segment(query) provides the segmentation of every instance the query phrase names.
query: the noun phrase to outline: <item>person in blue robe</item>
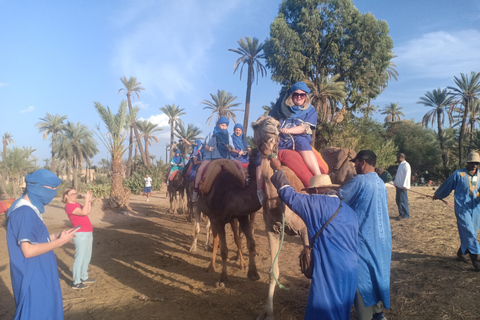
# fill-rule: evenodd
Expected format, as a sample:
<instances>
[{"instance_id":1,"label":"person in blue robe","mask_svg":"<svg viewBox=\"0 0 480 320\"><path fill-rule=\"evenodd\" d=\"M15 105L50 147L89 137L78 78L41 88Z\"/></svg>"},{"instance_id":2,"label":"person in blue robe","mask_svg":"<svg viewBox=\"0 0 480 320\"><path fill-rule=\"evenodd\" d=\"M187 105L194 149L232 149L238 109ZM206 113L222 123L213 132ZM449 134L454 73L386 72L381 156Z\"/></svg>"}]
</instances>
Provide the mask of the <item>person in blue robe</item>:
<instances>
[{"instance_id":1,"label":"person in blue robe","mask_svg":"<svg viewBox=\"0 0 480 320\"><path fill-rule=\"evenodd\" d=\"M244 134L243 135L244 128L241 124L237 123L234 127L234 134L231 135L233 143L235 149L231 150L233 158L240 161L242 163L249 163L249 153L251 149L247 140Z\"/></svg>"},{"instance_id":2,"label":"person in blue robe","mask_svg":"<svg viewBox=\"0 0 480 320\"><path fill-rule=\"evenodd\" d=\"M358 174L339 189L340 198L356 212L359 228L357 291L355 299L355 306L359 320L378 320L385 319L382 309L382 303L385 308L390 309L390 272L392 245L391 231L388 212L388 200L387 191L384 183L375 171L376 157L375 153L369 150L361 150L352 161Z\"/></svg>"},{"instance_id":3,"label":"person in blue robe","mask_svg":"<svg viewBox=\"0 0 480 320\"><path fill-rule=\"evenodd\" d=\"M53 249L57 248L72 240L75 234L75 229L65 230L58 234L49 234L43 220L44 207L56 196L56 188L62 181L53 173L43 168L25 176L26 188L24 194L12 204L7 214L6 226L7 230L7 244L9 253L11 278L16 308L14 320L25 319L63 319L63 304L56 259Z\"/></svg>"},{"instance_id":4,"label":"person in blue robe","mask_svg":"<svg viewBox=\"0 0 480 320\"><path fill-rule=\"evenodd\" d=\"M470 152L467 157L467 168L456 170L436 191L433 200L442 199L448 196L454 189L455 213L457 220L457 224L461 245L457 252L458 259L463 262L467 262L464 256L467 252L469 254L475 271L480 271L480 262L478 258L480 251L479 244L477 240L477 234L480 227L480 194L478 189L480 173L478 167L480 160L480 155L476 152Z\"/></svg>"},{"instance_id":5,"label":"person in blue robe","mask_svg":"<svg viewBox=\"0 0 480 320\"><path fill-rule=\"evenodd\" d=\"M171 169L170 170L167 177L167 181L166 183L168 187L169 183L172 174L176 171L183 171L184 165L184 160L181 156L181 154L179 150L175 150L175 154L172 158L170 162Z\"/></svg>"},{"instance_id":6,"label":"person in blue robe","mask_svg":"<svg viewBox=\"0 0 480 320\"><path fill-rule=\"evenodd\" d=\"M313 274L305 314L305 319L312 320L350 320L350 313L354 300L356 290L357 262L358 225L355 213L347 204L341 202L335 190L340 185L333 185L328 175L314 175L310 181L309 188L304 189L309 195L295 192L281 169L281 164L278 159L272 158L270 163L275 172L271 178L273 185L277 188L280 199L305 222L308 232L308 236L312 249ZM317 233L333 215L334 217L315 241L313 240ZM338 213L334 215L338 209Z\"/></svg>"},{"instance_id":7,"label":"person in blue robe","mask_svg":"<svg viewBox=\"0 0 480 320\"><path fill-rule=\"evenodd\" d=\"M201 164L197 171L196 177L194 181L194 187L192 195L192 201L195 202L198 198L198 188L203 172L210 161L217 159L230 159L234 162L238 169L245 179L245 174L240 161L231 159L230 153L232 149L234 149L232 138L228 132L229 120L225 117L220 117L217 121L213 132L209 133L205 139L203 148L204 150L203 159Z\"/></svg>"}]
</instances>

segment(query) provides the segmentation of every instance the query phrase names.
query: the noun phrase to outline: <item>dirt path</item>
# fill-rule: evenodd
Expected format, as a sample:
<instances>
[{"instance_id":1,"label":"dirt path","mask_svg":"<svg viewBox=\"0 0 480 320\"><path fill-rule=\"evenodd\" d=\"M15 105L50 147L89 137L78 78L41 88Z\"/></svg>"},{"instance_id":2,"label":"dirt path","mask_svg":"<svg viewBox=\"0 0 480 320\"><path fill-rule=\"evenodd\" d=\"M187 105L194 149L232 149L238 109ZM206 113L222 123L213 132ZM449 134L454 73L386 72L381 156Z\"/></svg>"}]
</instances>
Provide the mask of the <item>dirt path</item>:
<instances>
[{"instance_id":1,"label":"dirt path","mask_svg":"<svg viewBox=\"0 0 480 320\"><path fill-rule=\"evenodd\" d=\"M259 254L256 261L261 280L254 283L246 278L246 270L238 270L231 231L226 232L229 238L229 284L225 289L215 286L220 274L205 272L212 254L204 249L205 229L201 235L197 252L189 253L193 224L187 223L184 214L173 216L168 213L168 202L164 191L153 193L149 203L141 196L131 196L132 215L124 215L102 211L98 202L94 204L91 217L94 228L94 251L89 275L99 280L84 291L77 291L70 289L74 246L70 243L56 250L66 319L254 319L261 312L266 296L270 257L261 214L257 215L255 237ZM479 273L473 273L471 265L458 262L453 257L460 244L453 210L440 202L433 202L417 194L409 193L412 219L398 221L394 190L389 188L389 204L393 241L392 274L391 280L392 308L385 313L389 319L480 319L477 310ZM277 289L275 300L275 317L280 320L302 319L307 299L309 283L300 273L297 258L301 247L299 238L287 236L280 256L281 282L291 290L287 291ZM0 319L11 319L14 312L14 301L11 289L7 249L5 242L5 230L0 227ZM46 209L45 222L51 233L67 228L69 224L61 202L56 199ZM414 187L416 191L433 195L433 189L425 187ZM219 255L216 266L220 267ZM356 319L354 310L351 319ZM244 244L244 254L248 257Z\"/></svg>"}]
</instances>

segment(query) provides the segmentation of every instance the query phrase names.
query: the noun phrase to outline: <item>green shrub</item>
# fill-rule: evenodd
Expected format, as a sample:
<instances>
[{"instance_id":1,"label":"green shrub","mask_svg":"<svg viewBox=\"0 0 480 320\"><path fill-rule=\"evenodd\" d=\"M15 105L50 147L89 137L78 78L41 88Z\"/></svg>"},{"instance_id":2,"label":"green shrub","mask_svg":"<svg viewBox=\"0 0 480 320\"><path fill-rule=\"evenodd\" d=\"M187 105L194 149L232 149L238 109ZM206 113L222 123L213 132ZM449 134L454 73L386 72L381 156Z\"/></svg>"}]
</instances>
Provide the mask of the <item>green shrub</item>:
<instances>
[{"instance_id":1,"label":"green shrub","mask_svg":"<svg viewBox=\"0 0 480 320\"><path fill-rule=\"evenodd\" d=\"M137 195L142 193L144 189L144 176L143 176L136 172L132 173L134 175L129 178L123 180L123 186L127 188L131 191L132 194L137 194Z\"/></svg>"},{"instance_id":2,"label":"green shrub","mask_svg":"<svg viewBox=\"0 0 480 320\"><path fill-rule=\"evenodd\" d=\"M109 184L93 184L89 186L89 191L90 189L94 198L105 198L109 197L111 188L111 185Z\"/></svg>"}]
</instances>

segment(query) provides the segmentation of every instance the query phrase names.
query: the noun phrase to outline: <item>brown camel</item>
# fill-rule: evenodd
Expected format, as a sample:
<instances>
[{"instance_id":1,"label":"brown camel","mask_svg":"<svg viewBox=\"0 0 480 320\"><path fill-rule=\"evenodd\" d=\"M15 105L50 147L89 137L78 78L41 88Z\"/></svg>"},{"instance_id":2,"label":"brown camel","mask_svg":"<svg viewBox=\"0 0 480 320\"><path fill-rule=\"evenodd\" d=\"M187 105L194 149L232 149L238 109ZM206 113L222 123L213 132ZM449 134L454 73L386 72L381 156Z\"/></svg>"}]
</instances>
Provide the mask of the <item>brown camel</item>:
<instances>
[{"instance_id":1,"label":"brown camel","mask_svg":"<svg viewBox=\"0 0 480 320\"><path fill-rule=\"evenodd\" d=\"M167 191L169 195L170 205L170 213L175 214L177 209L182 208L182 213L185 213L184 192L185 187L184 186L183 176L180 171L176 171L174 178L170 181L168 186ZM177 198L177 193L178 191L179 198ZM179 202L181 203L179 207Z\"/></svg>"},{"instance_id":2,"label":"brown camel","mask_svg":"<svg viewBox=\"0 0 480 320\"><path fill-rule=\"evenodd\" d=\"M309 245L307 229L302 219L281 202L276 189L270 181L273 171L270 166L268 158L278 153L278 133L279 122L273 118L262 116L257 121L252 124L254 131L254 137L255 143L260 151L261 161L261 166L265 182L265 193L263 203L263 211L266 231L269 244L272 264L279 249L280 239L282 231L282 216L284 213L285 225L285 234L290 235L299 235L305 247ZM271 267L270 272L270 281L267 299L262 312L257 318L257 320L273 320L273 300L276 283ZM342 170L336 170L335 173L340 172L338 179L335 175L331 180L344 183L353 176L354 168L350 162L346 161L342 166ZM281 166L292 187L298 192L305 187L299 178L287 166ZM331 157L325 160L331 169L338 167L336 158ZM273 266L277 280L279 276L278 258Z\"/></svg>"},{"instance_id":3,"label":"brown camel","mask_svg":"<svg viewBox=\"0 0 480 320\"><path fill-rule=\"evenodd\" d=\"M241 228L247 239L247 245L249 252L249 266L247 275L250 280L258 280L259 276L256 269L255 258L255 243L250 225L250 216L261 208L256 192L256 181L252 178L249 185L244 188L238 178L228 171L224 170L219 173L215 179L209 193L200 197L194 204L194 210L196 222L195 235L193 243L190 251L196 250L197 237L200 230L200 213L206 214L209 218L211 222L214 239L214 250L211 263L209 269L215 270L215 264L216 250L219 241L221 245L222 270L219 282L222 286L228 283L227 264L228 249L226 241L225 230L225 225L230 222L234 235L235 241L239 250L238 256L240 260L241 267L243 268L245 263L241 251L241 244L234 220L238 220ZM255 160L256 156L252 156L248 169L250 177L255 177Z\"/></svg>"}]
</instances>

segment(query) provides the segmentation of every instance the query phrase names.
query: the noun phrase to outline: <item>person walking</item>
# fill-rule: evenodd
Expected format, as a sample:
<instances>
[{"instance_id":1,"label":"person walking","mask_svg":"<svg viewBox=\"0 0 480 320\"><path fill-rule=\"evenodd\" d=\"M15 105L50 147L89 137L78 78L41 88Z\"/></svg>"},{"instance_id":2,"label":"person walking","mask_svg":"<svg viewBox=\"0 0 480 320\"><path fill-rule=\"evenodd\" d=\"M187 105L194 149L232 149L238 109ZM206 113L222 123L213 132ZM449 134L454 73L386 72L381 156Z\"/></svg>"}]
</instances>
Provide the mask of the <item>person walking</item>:
<instances>
[{"instance_id":1,"label":"person walking","mask_svg":"<svg viewBox=\"0 0 480 320\"><path fill-rule=\"evenodd\" d=\"M85 198L85 202L84 206L77 202L76 201L78 195L76 189L70 188L65 188L62 199L65 204L65 211L74 228L80 227L76 231L75 237L73 239L75 250L74 260L72 269L73 273L73 282L72 289L81 289L80 290L88 288L88 283L92 283L96 282L96 279L90 278L88 272L88 267L90 263L92 255L93 239L93 227L88 216L91 211L91 205L92 195L91 191L87 191Z\"/></svg>"},{"instance_id":2,"label":"person walking","mask_svg":"<svg viewBox=\"0 0 480 320\"><path fill-rule=\"evenodd\" d=\"M470 152L467 157L467 164L466 168L457 170L438 188L434 194L433 200L446 198L454 190L455 207L455 212L461 245L457 252L457 259L463 262L468 262L464 256L468 252L475 271L480 271L480 263L479 259L480 249L477 239L477 234L480 227L480 203L479 199L480 195L478 190L480 173L478 169L480 162L480 155L476 152Z\"/></svg>"},{"instance_id":3,"label":"person walking","mask_svg":"<svg viewBox=\"0 0 480 320\"><path fill-rule=\"evenodd\" d=\"M145 185L144 190L144 194L147 198L147 202L149 201L150 193L151 195L152 180L147 173L146 176L144 179Z\"/></svg>"},{"instance_id":4,"label":"person walking","mask_svg":"<svg viewBox=\"0 0 480 320\"><path fill-rule=\"evenodd\" d=\"M335 190L339 185L332 184L329 176L325 174L317 175L312 177L308 188L301 190L306 191L308 195L295 192L293 188L281 169L281 162L277 159L271 158L270 164L274 172L271 180L278 192L280 199L305 222L308 230L308 235L312 250L311 259L313 266L313 273L305 315L305 319L340 320L350 320L350 312L355 296L357 272L357 259L358 226L355 212L346 204L341 202ZM326 224L326 226L315 241L316 235Z\"/></svg>"},{"instance_id":5,"label":"person walking","mask_svg":"<svg viewBox=\"0 0 480 320\"><path fill-rule=\"evenodd\" d=\"M401 153L397 153L397 162L400 163L394 181L394 185L396 188L396 202L398 209L400 218L405 218L409 219L410 217L408 198L407 190L410 189L411 172L411 168L409 163L405 159L405 154Z\"/></svg>"},{"instance_id":6,"label":"person walking","mask_svg":"<svg viewBox=\"0 0 480 320\"><path fill-rule=\"evenodd\" d=\"M358 232L359 242L357 249L358 253L357 288L354 305L357 311L358 320L382 320L386 319L383 313L382 304L386 309L390 309L390 270L392 247L391 229L389 223L387 190L383 181L375 171L376 159L375 153L369 150L362 150L350 161L354 162L357 175L339 189L340 199L347 204L356 212L359 228Z\"/></svg>"},{"instance_id":7,"label":"person walking","mask_svg":"<svg viewBox=\"0 0 480 320\"><path fill-rule=\"evenodd\" d=\"M75 229L64 230L57 234L50 234L43 220L44 206L51 202L56 195L56 188L62 181L53 172L41 169L25 176L26 187L23 195L13 203L8 212L5 223L7 230L7 243L10 261L10 273L16 309L14 317L15 320L26 319L64 319L62 295L59 279L56 257L53 250L72 240L75 234Z\"/></svg>"}]
</instances>

